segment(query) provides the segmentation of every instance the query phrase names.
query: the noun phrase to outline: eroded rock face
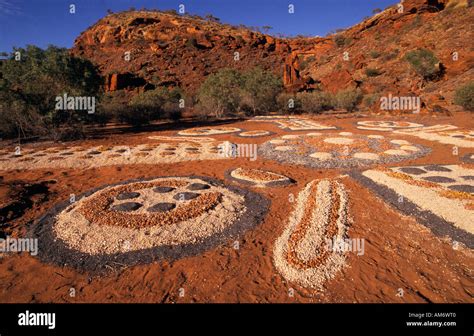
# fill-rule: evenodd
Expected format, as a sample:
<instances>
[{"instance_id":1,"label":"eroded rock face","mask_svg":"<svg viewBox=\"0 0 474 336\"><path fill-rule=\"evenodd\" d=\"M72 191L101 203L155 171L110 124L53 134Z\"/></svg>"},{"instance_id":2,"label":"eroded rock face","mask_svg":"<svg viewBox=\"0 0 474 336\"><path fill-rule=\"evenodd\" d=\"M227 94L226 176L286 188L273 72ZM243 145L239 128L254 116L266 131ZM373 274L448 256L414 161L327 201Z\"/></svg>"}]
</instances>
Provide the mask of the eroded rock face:
<instances>
[{"instance_id":1,"label":"eroded rock face","mask_svg":"<svg viewBox=\"0 0 474 336\"><path fill-rule=\"evenodd\" d=\"M160 86L179 86L187 91L195 92L202 82L204 77L234 63L236 68L242 70L257 66L282 74L285 52L289 50L286 42L277 39L245 28L235 27L188 16L180 16L154 11L130 11L106 16L80 35L76 40L72 52L79 56L85 57L97 64L105 77L106 90L111 91L125 89L133 89L147 85ZM235 61L236 56L239 60Z\"/></svg>"},{"instance_id":2,"label":"eroded rock face","mask_svg":"<svg viewBox=\"0 0 474 336\"><path fill-rule=\"evenodd\" d=\"M360 23L329 38L300 41L299 45L292 45L292 53L285 64L285 86L301 91L313 88L334 92L339 90L359 88L364 94L386 96L390 93L397 97L417 96L421 98L421 113L442 114L460 110L453 102L454 91L462 85L472 80L472 66L474 62L474 52L466 50L459 50L461 45L465 45L473 36L468 27L474 19L474 7L468 7L468 2L464 0L404 0L401 12L396 5ZM404 58L407 53L418 48L423 48L432 51L439 61L437 65L439 77L431 80L424 80ZM301 68L301 63L295 62L296 53L301 60L301 55L311 54L315 56ZM371 110L380 113L405 113L402 111L380 111L376 103Z\"/></svg>"},{"instance_id":3,"label":"eroded rock face","mask_svg":"<svg viewBox=\"0 0 474 336\"><path fill-rule=\"evenodd\" d=\"M414 13L422 11L436 12L444 9L449 0L407 0L403 2L404 10L406 12Z\"/></svg>"},{"instance_id":4,"label":"eroded rock face","mask_svg":"<svg viewBox=\"0 0 474 336\"><path fill-rule=\"evenodd\" d=\"M455 89L471 79L468 72L474 63L474 52L460 48L473 38L469 28L474 19L474 7L468 7L468 0L404 0L402 11L395 5L338 34L324 38L317 37L299 38L279 38L252 31L244 27L236 27L202 19L198 17L181 16L155 11L131 11L108 15L80 35L76 40L72 53L88 58L98 65L105 77L106 90L144 90L160 86L179 86L191 94L195 93L206 76L230 65L242 71L257 66L279 74L287 91L323 90L331 92L359 88L365 94L391 94L401 96L419 95L422 100L422 111L445 112L456 108L452 103ZM443 69L441 77L428 84L417 74L404 59L405 53L418 48L430 49L440 61L439 67ZM369 69L381 70L379 74L367 75ZM444 11L448 7L455 7L455 11ZM459 55L455 60L453 55L456 51Z\"/></svg>"},{"instance_id":5,"label":"eroded rock face","mask_svg":"<svg viewBox=\"0 0 474 336\"><path fill-rule=\"evenodd\" d=\"M130 73L114 73L105 76L105 91L114 91L126 89L127 90L132 90L136 88L141 88L145 87L148 83L142 78L136 76Z\"/></svg>"}]
</instances>

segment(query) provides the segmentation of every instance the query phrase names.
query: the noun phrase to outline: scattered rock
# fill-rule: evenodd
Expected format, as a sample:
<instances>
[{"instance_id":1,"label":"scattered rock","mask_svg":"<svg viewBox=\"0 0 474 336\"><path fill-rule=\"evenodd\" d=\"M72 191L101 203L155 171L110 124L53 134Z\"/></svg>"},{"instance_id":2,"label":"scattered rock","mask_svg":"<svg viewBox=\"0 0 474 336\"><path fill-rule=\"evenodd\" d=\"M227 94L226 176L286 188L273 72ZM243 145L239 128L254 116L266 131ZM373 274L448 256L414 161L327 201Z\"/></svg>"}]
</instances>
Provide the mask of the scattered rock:
<instances>
[{"instance_id":1,"label":"scattered rock","mask_svg":"<svg viewBox=\"0 0 474 336\"><path fill-rule=\"evenodd\" d=\"M174 187L158 186L160 187L155 187L153 190L154 192L159 193L167 193L172 191L176 189Z\"/></svg>"},{"instance_id":2,"label":"scattered rock","mask_svg":"<svg viewBox=\"0 0 474 336\"><path fill-rule=\"evenodd\" d=\"M190 192L183 192L177 194L173 197L175 200L182 201L187 200L191 200L198 197L201 194Z\"/></svg>"},{"instance_id":3,"label":"scattered rock","mask_svg":"<svg viewBox=\"0 0 474 336\"><path fill-rule=\"evenodd\" d=\"M399 169L401 172L413 175L420 175L426 173L426 171L420 168L412 167L404 167Z\"/></svg>"},{"instance_id":4,"label":"scattered rock","mask_svg":"<svg viewBox=\"0 0 474 336\"><path fill-rule=\"evenodd\" d=\"M169 211L175 208L177 206L173 203L158 203L148 208L147 211L152 212L164 212Z\"/></svg>"},{"instance_id":5,"label":"scattered rock","mask_svg":"<svg viewBox=\"0 0 474 336\"><path fill-rule=\"evenodd\" d=\"M453 186L449 186L448 188L455 191L464 192L472 194L474 194L474 186L470 185L451 185Z\"/></svg>"},{"instance_id":6,"label":"scattered rock","mask_svg":"<svg viewBox=\"0 0 474 336\"><path fill-rule=\"evenodd\" d=\"M142 204L134 202L125 202L127 203L123 203L113 206L111 210L124 212L133 211L138 209L143 206L142 205Z\"/></svg>"},{"instance_id":7,"label":"scattered rock","mask_svg":"<svg viewBox=\"0 0 474 336\"><path fill-rule=\"evenodd\" d=\"M427 176L429 177L424 177L423 179L430 182L443 183L453 183L457 181L454 179L442 176Z\"/></svg>"},{"instance_id":8,"label":"scattered rock","mask_svg":"<svg viewBox=\"0 0 474 336\"><path fill-rule=\"evenodd\" d=\"M439 172L451 172L451 169L442 166L436 165L431 165L429 166L425 166L424 169L428 171Z\"/></svg>"},{"instance_id":9,"label":"scattered rock","mask_svg":"<svg viewBox=\"0 0 474 336\"><path fill-rule=\"evenodd\" d=\"M119 194L116 198L119 200L123 200L136 198L140 196L141 195L137 192L126 192Z\"/></svg>"},{"instance_id":10,"label":"scattered rock","mask_svg":"<svg viewBox=\"0 0 474 336\"><path fill-rule=\"evenodd\" d=\"M195 191L196 190L205 190L210 188L210 186L206 184L198 183L192 183L194 184L190 184L187 188L189 190Z\"/></svg>"}]
</instances>

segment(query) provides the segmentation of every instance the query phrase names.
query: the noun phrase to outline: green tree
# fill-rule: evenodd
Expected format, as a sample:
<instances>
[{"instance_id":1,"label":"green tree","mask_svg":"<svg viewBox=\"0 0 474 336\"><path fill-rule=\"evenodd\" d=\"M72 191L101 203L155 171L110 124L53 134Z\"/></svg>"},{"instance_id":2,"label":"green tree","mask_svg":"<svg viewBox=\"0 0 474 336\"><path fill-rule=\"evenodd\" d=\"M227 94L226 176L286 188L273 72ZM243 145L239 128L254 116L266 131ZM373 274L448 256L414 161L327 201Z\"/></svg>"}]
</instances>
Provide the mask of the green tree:
<instances>
[{"instance_id":1,"label":"green tree","mask_svg":"<svg viewBox=\"0 0 474 336\"><path fill-rule=\"evenodd\" d=\"M132 98L128 104L128 108L120 109L120 113L118 115L118 119L133 126L140 126L145 125L155 120L162 118L168 118L177 119L177 115L180 110L179 103L180 99L185 96L179 88L170 89L163 87L158 88L140 93Z\"/></svg>"},{"instance_id":2,"label":"green tree","mask_svg":"<svg viewBox=\"0 0 474 336\"><path fill-rule=\"evenodd\" d=\"M232 113L237 111L240 104L241 90L243 81L242 76L239 72L233 69L226 68L208 76L201 86L198 93L198 108L206 114L213 113L217 118L222 116L227 113Z\"/></svg>"},{"instance_id":3,"label":"green tree","mask_svg":"<svg viewBox=\"0 0 474 336\"><path fill-rule=\"evenodd\" d=\"M412 68L415 70L417 74L421 76L426 80L434 79L436 77L440 74L439 61L432 51L425 49L420 48L420 49L410 51L405 55L404 59L411 64Z\"/></svg>"},{"instance_id":4,"label":"green tree","mask_svg":"<svg viewBox=\"0 0 474 336\"><path fill-rule=\"evenodd\" d=\"M330 93L317 91L315 92L301 92L297 94L297 98L301 103L301 107L303 112L314 113L320 113L326 110L331 110L334 106L334 97Z\"/></svg>"},{"instance_id":5,"label":"green tree","mask_svg":"<svg viewBox=\"0 0 474 336\"><path fill-rule=\"evenodd\" d=\"M301 112L301 101L297 99L295 94L286 92L282 92L277 95L276 99L278 108L278 110L284 113L295 114L293 113Z\"/></svg>"},{"instance_id":6,"label":"green tree","mask_svg":"<svg viewBox=\"0 0 474 336\"><path fill-rule=\"evenodd\" d=\"M241 105L243 109L251 111L254 115L258 113L267 113L276 108L276 97L282 88L282 82L280 78L274 74L257 67L256 67L244 73L242 79L242 88L241 93L242 101Z\"/></svg>"},{"instance_id":7,"label":"green tree","mask_svg":"<svg viewBox=\"0 0 474 336\"><path fill-rule=\"evenodd\" d=\"M346 89L348 90L344 90L337 92L335 96L336 106L350 112L354 111L359 103L361 102L363 96L362 95L360 91L361 90L355 89L357 90Z\"/></svg>"},{"instance_id":8,"label":"green tree","mask_svg":"<svg viewBox=\"0 0 474 336\"><path fill-rule=\"evenodd\" d=\"M474 81L472 81L462 86L456 90L454 99L454 103L461 106L467 110L470 111L474 111Z\"/></svg>"},{"instance_id":9,"label":"green tree","mask_svg":"<svg viewBox=\"0 0 474 336\"><path fill-rule=\"evenodd\" d=\"M35 135L39 133L55 137L61 136L61 128L67 127L79 129L73 125L91 120L86 111L64 111L55 109L56 97L66 94L70 96L83 96L94 97L98 95L101 83L101 79L95 66L89 61L72 56L67 49L50 46L44 50L35 46L28 45L25 49L16 47L7 59L0 61L0 93L2 100L0 107L2 115L11 110L10 122L14 125L9 129L15 129L18 136Z\"/></svg>"}]
</instances>

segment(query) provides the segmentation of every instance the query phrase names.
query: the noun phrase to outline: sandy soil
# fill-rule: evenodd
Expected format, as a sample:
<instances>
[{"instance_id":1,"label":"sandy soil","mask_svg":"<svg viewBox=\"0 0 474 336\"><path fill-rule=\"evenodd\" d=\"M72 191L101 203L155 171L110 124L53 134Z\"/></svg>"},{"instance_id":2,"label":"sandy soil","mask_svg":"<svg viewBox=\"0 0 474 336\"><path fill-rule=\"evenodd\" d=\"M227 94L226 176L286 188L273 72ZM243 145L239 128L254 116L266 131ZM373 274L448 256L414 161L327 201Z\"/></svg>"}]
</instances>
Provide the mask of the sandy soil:
<instances>
[{"instance_id":1,"label":"sandy soil","mask_svg":"<svg viewBox=\"0 0 474 336\"><path fill-rule=\"evenodd\" d=\"M259 157L254 161L244 158L232 158L223 160L105 166L83 169L33 169L0 171L0 205L16 204L9 213L0 212L4 218L1 228L4 234L16 237L26 235L32 222L59 202L67 200L71 194L80 194L99 186L133 179L166 176L205 176L223 181L229 185L238 183L224 179L226 172L239 167L261 169L287 176L297 182L284 187L270 188L245 187L271 200L269 213L261 224L248 231L236 241L232 241L198 255L173 261L162 261L146 265L118 267L105 274L81 272L73 268L44 263L29 254L3 254L0 258L0 302L472 302L474 291L473 271L474 265L473 251L463 245L435 235L413 217L404 215L354 179L345 177L344 184L348 197L348 211L351 217L348 227L348 237L365 239L365 254L359 256L355 253L346 253L346 266L319 290L308 289L286 281L276 269L273 263L274 242L283 232L295 204L291 202L308 183L316 179L333 178L350 172L342 169L313 169L301 166L280 163ZM419 115L408 118L397 117L344 118L318 117L316 121L356 134L377 134L377 131L356 129L357 120L403 120L427 125L452 124L464 129L474 129L473 115L460 114L453 117L424 117ZM417 166L431 164L460 164L462 158L473 151L468 148L453 150L453 146L398 133L397 138L418 143L433 150L429 155L395 164L380 164L381 167L404 166ZM233 134L211 136L220 141L228 140L240 144L260 144L286 134L305 134L309 131L284 131L275 123L247 121L226 125L247 131L266 130L275 133L270 136L246 139ZM66 145L88 147L122 145L128 146L149 143L148 137L158 135L175 136L176 130L112 136L102 139L89 140ZM34 184L42 183L43 189L18 195L14 190L25 187L18 182ZM45 149L52 144L31 144L23 147ZM323 135L331 130L320 130ZM24 202L14 203L21 197ZM3 149L14 151L12 146Z\"/></svg>"}]
</instances>

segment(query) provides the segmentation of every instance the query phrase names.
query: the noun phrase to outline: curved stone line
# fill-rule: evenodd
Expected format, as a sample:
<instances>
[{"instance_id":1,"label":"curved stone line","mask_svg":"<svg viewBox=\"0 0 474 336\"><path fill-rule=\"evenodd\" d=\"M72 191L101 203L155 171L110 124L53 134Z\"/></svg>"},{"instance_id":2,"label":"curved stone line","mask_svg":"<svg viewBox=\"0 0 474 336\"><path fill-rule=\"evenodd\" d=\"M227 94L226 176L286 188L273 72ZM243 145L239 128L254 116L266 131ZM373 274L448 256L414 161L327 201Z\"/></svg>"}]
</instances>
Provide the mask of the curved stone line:
<instances>
[{"instance_id":1,"label":"curved stone line","mask_svg":"<svg viewBox=\"0 0 474 336\"><path fill-rule=\"evenodd\" d=\"M341 203L337 193L339 188L339 187L334 181L330 181L330 201L331 207L328 212L321 208L315 197L311 197L309 201L305 204L303 219L297 226L291 235L289 241L289 252L287 256L287 261L295 266L298 266L304 269L313 268L318 266L328 259L330 255L330 251L321 245L317 249L317 256L310 260L306 261L299 260L296 250L299 241L305 237L311 225L311 221L315 219L314 217L323 213L325 226L324 229L324 234L327 238L332 239L337 236L338 230L337 223L339 216L339 211ZM317 185L313 184L311 187L311 193L317 195Z\"/></svg>"},{"instance_id":2,"label":"curved stone line","mask_svg":"<svg viewBox=\"0 0 474 336\"><path fill-rule=\"evenodd\" d=\"M240 128L223 126L224 127L208 127L196 128L188 129L177 132L177 136L183 136L202 137L207 137L234 133L241 132L245 132L245 130ZM211 132L201 133L193 133L193 129L195 131L197 131L201 129L209 129L210 131ZM213 133L212 130L216 129L220 129L219 128L228 130L220 132L218 131L217 133Z\"/></svg>"},{"instance_id":3,"label":"curved stone line","mask_svg":"<svg viewBox=\"0 0 474 336\"><path fill-rule=\"evenodd\" d=\"M56 237L53 228L56 216L70 205L69 201L59 203L34 222L26 237L38 239L38 257L41 261L67 267L73 267L80 271L102 274L112 269L134 265L147 264L162 260L174 260L191 256L196 256L239 237L245 232L254 228L264 219L269 209L270 201L258 193L232 186L227 186L215 179L198 176L185 176L183 177L200 179L215 186L224 187L231 191L244 197L246 210L233 224L227 227L222 231L200 242L178 245L168 245L121 253L97 255L93 255L69 248L64 242ZM148 181L164 177L153 177L153 178L129 180L92 189L78 196L77 199L88 196L106 187L115 186L130 183ZM181 178L184 176L168 176L164 178Z\"/></svg>"},{"instance_id":4,"label":"curved stone line","mask_svg":"<svg viewBox=\"0 0 474 336\"><path fill-rule=\"evenodd\" d=\"M474 148L474 139L462 139L454 137L455 133L463 132L468 133L473 132L469 130L459 130L457 126L447 125L438 125L402 130L397 130L393 132L396 134L411 135L425 140L437 142L442 144L453 145L458 147L469 148Z\"/></svg>"},{"instance_id":5,"label":"curved stone line","mask_svg":"<svg viewBox=\"0 0 474 336\"><path fill-rule=\"evenodd\" d=\"M285 180L280 180L265 182L260 182L247 180L238 178L232 175L232 173L237 169L231 169L227 171L226 170L225 175L226 179L233 181L235 181L240 184L245 185L252 186L275 187L281 187L290 185L295 183L296 181L286 176L280 174L267 171L262 171L265 172L270 173L286 178Z\"/></svg>"},{"instance_id":6,"label":"curved stone line","mask_svg":"<svg viewBox=\"0 0 474 336\"><path fill-rule=\"evenodd\" d=\"M386 202L405 215L416 218L418 222L431 230L433 234L439 237L443 237L447 236L455 240L464 244L469 248L474 249L474 235L459 228L437 215L428 210L422 209L413 202L406 198L403 199L403 202L399 202L400 195L396 192L387 186L379 184L367 177L363 175L363 172L357 171L353 171L349 173L349 175L366 187L373 191Z\"/></svg>"},{"instance_id":7,"label":"curved stone line","mask_svg":"<svg viewBox=\"0 0 474 336\"><path fill-rule=\"evenodd\" d=\"M272 123L279 127L280 129L291 132L292 131L304 131L317 130L321 131L326 130L333 130L331 131L341 129L335 126L329 125L308 119L295 117L291 118L268 118L252 119L248 121L259 122ZM293 127L288 124L303 123L308 123L308 127Z\"/></svg>"},{"instance_id":8,"label":"curved stone line","mask_svg":"<svg viewBox=\"0 0 474 336\"><path fill-rule=\"evenodd\" d=\"M193 142L200 143L207 142L211 143L216 141L216 139L210 137L198 136L200 137L186 136L149 136L148 139L162 141L170 141L189 142Z\"/></svg>"},{"instance_id":9,"label":"curved stone line","mask_svg":"<svg viewBox=\"0 0 474 336\"><path fill-rule=\"evenodd\" d=\"M277 269L287 281L294 282L302 286L310 288L320 288L325 281L333 277L345 264L345 257L343 253L328 248L326 239L342 241L345 237L347 229L347 195L343 186L336 180L313 180L299 193L296 205L288 220L288 224L281 236L276 240L274 248L274 264Z\"/></svg>"},{"instance_id":10,"label":"curved stone line","mask_svg":"<svg viewBox=\"0 0 474 336\"><path fill-rule=\"evenodd\" d=\"M411 122L399 121L384 121L369 120L365 121L359 121L355 123L357 128L363 130L370 130L377 131L388 132L396 130L410 129L415 128L424 127L424 125ZM411 125L399 125L402 123L407 123Z\"/></svg>"},{"instance_id":11,"label":"curved stone line","mask_svg":"<svg viewBox=\"0 0 474 336\"><path fill-rule=\"evenodd\" d=\"M266 130L264 131L268 133L267 134L261 135L252 136L248 135L240 135L243 133L252 132L250 131L243 131L237 134L234 135L241 138L250 139L259 138L271 136L275 135L277 133L269 131Z\"/></svg>"}]
</instances>

